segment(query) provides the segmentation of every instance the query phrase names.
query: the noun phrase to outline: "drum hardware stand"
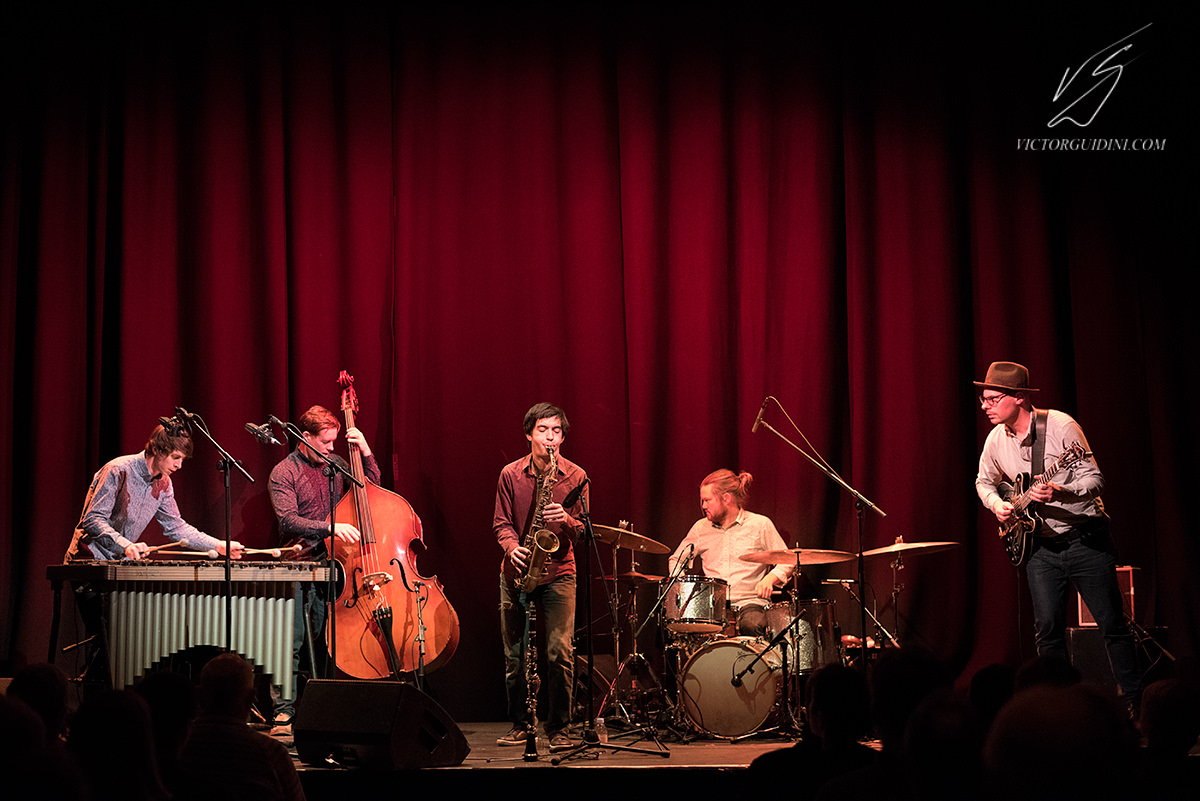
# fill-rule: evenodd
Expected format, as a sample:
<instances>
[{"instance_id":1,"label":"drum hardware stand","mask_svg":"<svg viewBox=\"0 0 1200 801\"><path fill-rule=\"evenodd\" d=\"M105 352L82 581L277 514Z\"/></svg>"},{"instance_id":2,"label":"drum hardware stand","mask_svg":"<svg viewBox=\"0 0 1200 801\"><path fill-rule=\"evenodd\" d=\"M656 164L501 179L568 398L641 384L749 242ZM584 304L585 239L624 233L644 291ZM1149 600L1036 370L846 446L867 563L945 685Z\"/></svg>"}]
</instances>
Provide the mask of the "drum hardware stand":
<instances>
[{"instance_id":1,"label":"drum hardware stand","mask_svg":"<svg viewBox=\"0 0 1200 801\"><path fill-rule=\"evenodd\" d=\"M875 614L866 608L865 601L859 597L852 586L856 580L850 579L829 579L824 583L833 583L840 584L859 605L865 615L869 616L875 626L878 633L882 634L893 647L900 647L899 641L882 623ZM865 657L867 646L867 639L865 635L859 645L859 649Z\"/></svg>"},{"instance_id":2,"label":"drum hardware stand","mask_svg":"<svg viewBox=\"0 0 1200 801\"><path fill-rule=\"evenodd\" d=\"M768 402L774 400L777 406L787 415L781 404L772 396L766 396L752 430L753 434L760 426L764 427L803 456L829 478L849 493L855 500L855 511L857 519L858 541L858 577L860 586L865 586L864 530L864 511L869 508L881 517L887 517L885 512L842 479L830 465L818 454L814 456L790 441L771 425L762 419ZM868 613L860 599L860 621L862 636L861 648L862 652L864 670L866 663L867 618Z\"/></svg>"},{"instance_id":3,"label":"drum hardware stand","mask_svg":"<svg viewBox=\"0 0 1200 801\"><path fill-rule=\"evenodd\" d=\"M595 729L594 704L594 682L589 680L587 686L587 722L584 730L581 734L581 745L565 750L551 760L551 764L556 766L594 750L622 751L663 756L669 758L670 752L659 744L660 750L645 749L599 742L599 737ZM594 653L591 617L591 575L592 551L595 541L595 535L590 516L587 495L581 493L580 500L583 505L581 516L585 527L581 536L584 567L584 607L588 610L585 637L587 645L588 670L590 675L594 677Z\"/></svg>"},{"instance_id":4,"label":"drum hardware stand","mask_svg":"<svg viewBox=\"0 0 1200 801\"><path fill-rule=\"evenodd\" d=\"M662 589L646 618L634 635L635 642L650 621L662 617L662 606L669 593L677 584L686 571L694 553L694 545L691 545L688 558L679 560L675 569L668 577L666 584ZM684 669L688 659L682 659L676 677L676 697L672 714L671 730L684 745L698 738L699 734L691 734L683 719L683 699L685 692L683 685ZM666 628L660 624L660 630Z\"/></svg>"},{"instance_id":5,"label":"drum hardware stand","mask_svg":"<svg viewBox=\"0 0 1200 801\"><path fill-rule=\"evenodd\" d=\"M661 682L649 661L639 650L637 644L637 634L642 629L636 626L638 618L636 608L636 596L637 588L633 585L631 593L629 620L634 636L631 652L619 660L615 674L598 708L598 715L602 716L611 699L619 719L632 726L636 725L634 719L622 703L621 694L617 689L617 684L628 667L635 666L631 672L631 692L636 692L638 668L643 668L649 675L655 686L662 688ZM614 624L614 650L619 657L619 631ZM645 727L636 727L627 734L641 730Z\"/></svg>"},{"instance_id":6,"label":"drum hardware stand","mask_svg":"<svg viewBox=\"0 0 1200 801\"><path fill-rule=\"evenodd\" d=\"M631 581L628 619L632 636L631 652L621 659L619 652L620 626L618 622L620 605L619 601L620 583L618 570L617 548L613 548L612 562L613 590L609 595L613 630L614 655L617 662L617 669L599 705L597 715L603 717L610 700L618 715L617 719L634 728L624 732L619 737L649 731L655 740L652 727L636 725L633 716L622 702L622 698L617 686L623 674L631 665L635 666L631 673L631 693L637 693L638 668L644 668L656 688L662 689L662 682L647 658L639 650L638 637L644 627L638 626L637 599L638 582L636 578ZM635 577L639 576L635 552L631 551L630 574ZM619 528L630 531L630 523L620 520ZM643 703L641 711L648 718L648 713Z\"/></svg>"}]
</instances>

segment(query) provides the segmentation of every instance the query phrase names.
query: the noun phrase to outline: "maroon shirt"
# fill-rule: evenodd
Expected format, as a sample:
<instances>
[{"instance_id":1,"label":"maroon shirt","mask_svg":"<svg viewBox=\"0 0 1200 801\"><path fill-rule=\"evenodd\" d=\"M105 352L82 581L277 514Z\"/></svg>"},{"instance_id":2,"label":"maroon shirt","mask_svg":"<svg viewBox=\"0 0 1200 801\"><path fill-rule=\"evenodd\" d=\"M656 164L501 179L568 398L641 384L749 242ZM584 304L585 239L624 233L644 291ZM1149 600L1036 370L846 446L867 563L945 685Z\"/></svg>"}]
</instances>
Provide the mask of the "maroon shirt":
<instances>
[{"instance_id":1,"label":"maroon shirt","mask_svg":"<svg viewBox=\"0 0 1200 801\"><path fill-rule=\"evenodd\" d=\"M303 457L297 448L271 470L269 485L269 495L280 525L280 544L287 546L299 543L304 547L299 558L324 555L323 539L329 534L329 478L323 474L323 466L314 466ZM364 475L370 481L378 485L381 473L374 455L363 459ZM335 493L340 500L350 483L339 472L335 477Z\"/></svg>"},{"instance_id":2,"label":"maroon shirt","mask_svg":"<svg viewBox=\"0 0 1200 801\"><path fill-rule=\"evenodd\" d=\"M533 515L537 486L536 472L531 466L531 453L507 465L500 472L496 493L493 531L505 555L501 565L501 573L511 580L517 578L517 574L506 555L522 544ZM547 584L561 576L575 574L575 565L572 541L576 534L577 521L566 520L551 529L559 536L560 546L558 551L547 560L545 574L538 583ZM551 493L552 501L561 503L569 493L587 478L585 470L559 455L557 459L558 475ZM589 498L590 487L585 487L580 500L566 512L574 518L577 510L581 515Z\"/></svg>"}]
</instances>

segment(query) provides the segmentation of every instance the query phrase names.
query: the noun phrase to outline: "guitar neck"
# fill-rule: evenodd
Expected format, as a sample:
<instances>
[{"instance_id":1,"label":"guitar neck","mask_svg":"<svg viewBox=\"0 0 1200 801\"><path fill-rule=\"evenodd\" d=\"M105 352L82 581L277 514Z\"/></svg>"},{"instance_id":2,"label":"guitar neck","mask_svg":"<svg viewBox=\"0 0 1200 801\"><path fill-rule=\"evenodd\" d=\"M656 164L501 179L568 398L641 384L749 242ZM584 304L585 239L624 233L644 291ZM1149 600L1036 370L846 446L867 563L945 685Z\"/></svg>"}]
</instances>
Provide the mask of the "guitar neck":
<instances>
[{"instance_id":1,"label":"guitar neck","mask_svg":"<svg viewBox=\"0 0 1200 801\"><path fill-rule=\"evenodd\" d=\"M1026 509L1030 502L1029 493L1033 488L1047 483L1063 469L1066 464L1072 464L1080 458L1077 443L1061 454L1039 475L1032 478L1028 487L1013 504L1014 508L1019 511Z\"/></svg>"}]
</instances>

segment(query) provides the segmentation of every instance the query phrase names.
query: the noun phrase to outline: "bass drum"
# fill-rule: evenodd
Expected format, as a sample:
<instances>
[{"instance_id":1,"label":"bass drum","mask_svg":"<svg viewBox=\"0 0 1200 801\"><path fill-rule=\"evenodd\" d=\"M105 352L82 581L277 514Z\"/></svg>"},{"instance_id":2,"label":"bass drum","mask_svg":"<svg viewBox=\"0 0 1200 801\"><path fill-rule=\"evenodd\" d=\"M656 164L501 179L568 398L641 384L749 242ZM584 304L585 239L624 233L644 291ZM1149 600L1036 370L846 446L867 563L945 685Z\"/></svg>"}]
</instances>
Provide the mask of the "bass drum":
<instances>
[{"instance_id":1,"label":"bass drum","mask_svg":"<svg viewBox=\"0 0 1200 801\"><path fill-rule=\"evenodd\" d=\"M700 731L723 737L737 737L755 732L767 722L777 710L783 686L779 655L774 650L764 653L765 643L756 637L736 637L711 642L693 655L686 665L680 681L680 702L687 718ZM763 658L741 677L740 686L732 686L735 676L748 668L759 654Z\"/></svg>"},{"instance_id":2,"label":"bass drum","mask_svg":"<svg viewBox=\"0 0 1200 801\"><path fill-rule=\"evenodd\" d=\"M777 649L781 646L785 649L787 671L802 674L811 672L822 666L839 661L840 653L835 632L834 602L827 600L796 601L795 607L789 602L773 604L766 609L768 635L772 640L787 628L787 632Z\"/></svg>"}]
</instances>

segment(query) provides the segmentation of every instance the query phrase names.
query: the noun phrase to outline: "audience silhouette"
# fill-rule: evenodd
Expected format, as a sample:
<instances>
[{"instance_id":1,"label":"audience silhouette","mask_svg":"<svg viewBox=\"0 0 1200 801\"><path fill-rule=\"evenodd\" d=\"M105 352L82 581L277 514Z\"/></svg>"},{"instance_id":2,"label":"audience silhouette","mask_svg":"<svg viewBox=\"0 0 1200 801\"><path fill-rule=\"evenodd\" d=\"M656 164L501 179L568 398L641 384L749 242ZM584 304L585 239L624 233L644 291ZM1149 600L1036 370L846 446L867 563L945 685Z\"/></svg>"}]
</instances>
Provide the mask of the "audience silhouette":
<instances>
[{"instance_id":1,"label":"audience silhouette","mask_svg":"<svg viewBox=\"0 0 1200 801\"><path fill-rule=\"evenodd\" d=\"M233 653L226 653L213 658L203 668L200 681L200 697L202 712L194 721L181 757L181 765L188 782L188 793L180 797L202 799L220 798L226 801L302 801L305 797L291 755L282 743L246 726L255 693L253 670L245 658Z\"/></svg>"}]
</instances>

